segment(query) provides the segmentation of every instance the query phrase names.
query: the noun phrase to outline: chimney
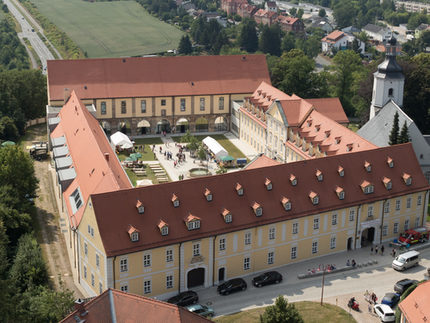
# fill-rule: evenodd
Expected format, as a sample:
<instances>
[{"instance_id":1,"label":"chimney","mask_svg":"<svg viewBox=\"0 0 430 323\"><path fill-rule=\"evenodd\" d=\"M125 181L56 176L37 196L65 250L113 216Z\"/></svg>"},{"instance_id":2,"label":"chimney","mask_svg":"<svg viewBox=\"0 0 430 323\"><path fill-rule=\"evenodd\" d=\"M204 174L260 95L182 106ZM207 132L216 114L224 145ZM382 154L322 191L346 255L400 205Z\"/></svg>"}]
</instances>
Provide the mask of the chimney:
<instances>
[{"instance_id":1,"label":"chimney","mask_svg":"<svg viewBox=\"0 0 430 323\"><path fill-rule=\"evenodd\" d=\"M77 312L78 315L83 316L87 315L88 313L85 308L84 305L84 300L80 299L75 300L74 307Z\"/></svg>"},{"instance_id":2,"label":"chimney","mask_svg":"<svg viewBox=\"0 0 430 323\"><path fill-rule=\"evenodd\" d=\"M69 99L71 94L69 88L64 88L64 104L66 104L68 100Z\"/></svg>"},{"instance_id":3,"label":"chimney","mask_svg":"<svg viewBox=\"0 0 430 323\"><path fill-rule=\"evenodd\" d=\"M109 161L109 153L104 153L104 154L106 161Z\"/></svg>"}]
</instances>

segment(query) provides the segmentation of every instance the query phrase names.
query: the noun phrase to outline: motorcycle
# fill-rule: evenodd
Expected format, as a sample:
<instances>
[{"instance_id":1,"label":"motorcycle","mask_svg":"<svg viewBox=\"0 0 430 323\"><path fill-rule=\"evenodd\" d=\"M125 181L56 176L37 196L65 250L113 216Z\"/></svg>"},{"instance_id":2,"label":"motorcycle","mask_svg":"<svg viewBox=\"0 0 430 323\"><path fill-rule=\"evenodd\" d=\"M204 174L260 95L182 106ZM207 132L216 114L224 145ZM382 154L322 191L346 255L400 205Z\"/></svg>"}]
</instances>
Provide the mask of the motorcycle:
<instances>
[{"instance_id":1,"label":"motorcycle","mask_svg":"<svg viewBox=\"0 0 430 323\"><path fill-rule=\"evenodd\" d=\"M348 307L356 311L359 311L359 304L355 299L353 296L349 301L347 305L348 305Z\"/></svg>"}]
</instances>

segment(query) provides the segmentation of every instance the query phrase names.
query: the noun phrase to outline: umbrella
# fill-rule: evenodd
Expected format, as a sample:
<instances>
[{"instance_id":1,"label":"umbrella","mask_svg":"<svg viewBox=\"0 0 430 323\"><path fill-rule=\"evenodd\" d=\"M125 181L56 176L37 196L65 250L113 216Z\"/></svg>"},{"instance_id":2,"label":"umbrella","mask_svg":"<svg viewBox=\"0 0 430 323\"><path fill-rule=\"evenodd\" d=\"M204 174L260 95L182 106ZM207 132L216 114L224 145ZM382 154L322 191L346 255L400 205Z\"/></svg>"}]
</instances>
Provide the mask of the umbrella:
<instances>
[{"instance_id":1,"label":"umbrella","mask_svg":"<svg viewBox=\"0 0 430 323\"><path fill-rule=\"evenodd\" d=\"M15 144L15 142L11 141L6 141L2 143L1 146L3 147L10 146L14 146Z\"/></svg>"},{"instance_id":2,"label":"umbrella","mask_svg":"<svg viewBox=\"0 0 430 323\"><path fill-rule=\"evenodd\" d=\"M120 147L123 149L128 149L133 147L133 145L129 143L125 143Z\"/></svg>"},{"instance_id":3,"label":"umbrella","mask_svg":"<svg viewBox=\"0 0 430 323\"><path fill-rule=\"evenodd\" d=\"M228 155L226 156L224 156L220 158L222 162L223 161L233 161L234 159L232 156Z\"/></svg>"}]
</instances>

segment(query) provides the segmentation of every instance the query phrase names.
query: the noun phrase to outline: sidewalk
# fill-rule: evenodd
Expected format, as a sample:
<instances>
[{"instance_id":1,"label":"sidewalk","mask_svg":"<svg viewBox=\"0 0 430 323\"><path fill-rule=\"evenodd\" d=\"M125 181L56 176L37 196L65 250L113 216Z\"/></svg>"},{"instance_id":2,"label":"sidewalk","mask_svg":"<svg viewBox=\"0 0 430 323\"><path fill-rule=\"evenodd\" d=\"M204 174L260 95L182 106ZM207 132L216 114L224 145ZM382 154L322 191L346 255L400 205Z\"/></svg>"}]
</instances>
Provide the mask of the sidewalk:
<instances>
[{"instance_id":1,"label":"sidewalk","mask_svg":"<svg viewBox=\"0 0 430 323\"><path fill-rule=\"evenodd\" d=\"M235 135L230 132L224 134L226 138L228 138L238 149L242 151L243 154L250 160L257 156L258 154L255 150L255 149L245 142L236 137Z\"/></svg>"}]
</instances>

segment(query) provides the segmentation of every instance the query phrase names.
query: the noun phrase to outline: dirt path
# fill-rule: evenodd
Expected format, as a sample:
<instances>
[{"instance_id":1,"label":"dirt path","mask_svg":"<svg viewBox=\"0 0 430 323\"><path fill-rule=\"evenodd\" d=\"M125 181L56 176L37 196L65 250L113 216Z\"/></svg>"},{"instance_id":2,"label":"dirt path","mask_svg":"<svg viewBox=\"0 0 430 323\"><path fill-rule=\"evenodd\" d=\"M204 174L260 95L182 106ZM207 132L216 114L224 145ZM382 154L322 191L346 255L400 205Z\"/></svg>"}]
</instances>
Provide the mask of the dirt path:
<instances>
[{"instance_id":1,"label":"dirt path","mask_svg":"<svg viewBox=\"0 0 430 323\"><path fill-rule=\"evenodd\" d=\"M39 227L39 232L38 239L48 266L50 277L55 285L56 290L60 288L59 276L67 288L74 292L74 297L79 298L84 297L74 284L70 263L67 253L64 237L61 231L61 227L66 223L60 225L59 216L56 206L56 202L54 194L54 190L48 167L51 160L48 159L44 161L35 161L34 166L36 175L39 180L39 187L37 191L37 197L34 202L37 208L37 220ZM33 127L28 130L24 146L31 145L32 141L47 141L46 124Z\"/></svg>"}]
</instances>

